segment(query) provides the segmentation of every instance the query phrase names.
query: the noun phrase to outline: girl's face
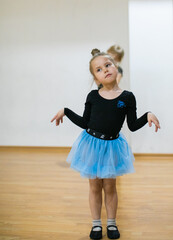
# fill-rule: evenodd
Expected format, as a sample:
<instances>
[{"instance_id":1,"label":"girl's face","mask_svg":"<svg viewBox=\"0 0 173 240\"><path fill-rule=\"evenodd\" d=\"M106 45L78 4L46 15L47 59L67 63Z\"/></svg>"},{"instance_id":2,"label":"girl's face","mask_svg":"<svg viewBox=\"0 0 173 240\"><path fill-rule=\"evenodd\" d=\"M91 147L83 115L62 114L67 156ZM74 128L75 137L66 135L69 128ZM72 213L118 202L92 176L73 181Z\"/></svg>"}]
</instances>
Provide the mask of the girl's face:
<instances>
[{"instance_id":1,"label":"girl's face","mask_svg":"<svg viewBox=\"0 0 173 240\"><path fill-rule=\"evenodd\" d=\"M105 85L114 84L116 83L116 79L118 71L117 69L111 60L105 56L97 56L91 63L91 65L93 72L94 77L97 84L97 86L99 82L100 83L104 86Z\"/></svg>"}]
</instances>

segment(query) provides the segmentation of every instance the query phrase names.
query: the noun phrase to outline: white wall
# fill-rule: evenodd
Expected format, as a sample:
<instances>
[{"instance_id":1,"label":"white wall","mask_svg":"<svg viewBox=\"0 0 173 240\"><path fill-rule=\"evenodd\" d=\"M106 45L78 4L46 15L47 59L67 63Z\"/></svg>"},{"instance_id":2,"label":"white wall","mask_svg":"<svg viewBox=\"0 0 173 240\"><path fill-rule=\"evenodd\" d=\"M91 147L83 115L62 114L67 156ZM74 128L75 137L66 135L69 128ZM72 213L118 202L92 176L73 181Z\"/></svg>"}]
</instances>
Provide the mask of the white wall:
<instances>
[{"instance_id":1,"label":"white wall","mask_svg":"<svg viewBox=\"0 0 173 240\"><path fill-rule=\"evenodd\" d=\"M125 58L123 62L124 76L121 85L127 89L129 88L128 47L128 0L87 0L83 1L79 0L32 0L28 1L18 0L0 0L0 52L1 56L0 61L0 107L1 111L0 126L0 145L39 146L71 146L73 142L81 131L81 129L71 123L68 119L64 119L64 124L58 127L50 123L50 120L59 109L65 106L71 108L79 114L83 113L84 104L86 96L90 89L92 78L88 70L88 63L90 59L90 53L91 49L96 47L105 50L115 42L121 45L125 50Z\"/></svg>"},{"instance_id":2,"label":"white wall","mask_svg":"<svg viewBox=\"0 0 173 240\"><path fill-rule=\"evenodd\" d=\"M125 57L122 64L125 73L121 83L122 88L130 89L136 94L139 116L148 110L152 111L158 116L162 128L160 132L154 133L154 126L151 130L147 125L138 131L130 134L133 152L148 152L173 153L173 147L172 104L173 100L172 89L173 85L172 60L172 0L151 1L135 0L129 2L129 28L128 24L128 0L87 0L83 1L77 0L39 0L33 1L13 0L0 0L0 87L0 109L1 113L0 122L0 145L39 146L71 146L78 135L82 130L73 124L65 117L63 126L57 127L49 122L53 116L60 108L67 106L82 115L86 95L91 89L92 77L88 70L91 49L96 47L105 50L117 41L125 50ZM129 81L129 29L130 31L130 86ZM125 126L124 131L129 140L129 133Z\"/></svg>"},{"instance_id":3,"label":"white wall","mask_svg":"<svg viewBox=\"0 0 173 240\"><path fill-rule=\"evenodd\" d=\"M173 113L172 107L173 99L173 50L173 25L172 0L152 1L136 0L130 0L129 7L130 55L130 83L131 89L135 94L137 99L139 116L149 110L153 112L159 118L161 126L161 130L157 133L154 132L154 126L152 129L147 126L136 132L131 135L132 147L133 152L166 153L173 153L173 123L172 125Z\"/></svg>"}]
</instances>

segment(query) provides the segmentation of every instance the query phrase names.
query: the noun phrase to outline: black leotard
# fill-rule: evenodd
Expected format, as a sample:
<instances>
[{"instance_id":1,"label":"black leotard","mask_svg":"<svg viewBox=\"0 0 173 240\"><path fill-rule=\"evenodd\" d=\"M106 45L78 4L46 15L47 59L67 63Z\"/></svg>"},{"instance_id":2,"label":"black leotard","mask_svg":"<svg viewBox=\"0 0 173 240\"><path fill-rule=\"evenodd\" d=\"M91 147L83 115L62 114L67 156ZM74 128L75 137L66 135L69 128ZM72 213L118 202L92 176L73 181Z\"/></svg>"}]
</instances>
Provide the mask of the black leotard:
<instances>
[{"instance_id":1,"label":"black leotard","mask_svg":"<svg viewBox=\"0 0 173 240\"><path fill-rule=\"evenodd\" d=\"M88 95L85 104L85 109L82 117L78 115L68 108L64 108L64 112L67 117L74 123L80 127L84 129L89 128L102 133L110 135L114 134L115 135L119 133L121 129L124 122L126 115L127 117L127 122L128 126L131 131L135 131L139 129L144 126L147 122L147 112L139 118L137 120L136 105L136 101L135 97L132 92L125 90L117 97L113 99L106 99L101 96L97 90L92 90Z\"/></svg>"}]
</instances>

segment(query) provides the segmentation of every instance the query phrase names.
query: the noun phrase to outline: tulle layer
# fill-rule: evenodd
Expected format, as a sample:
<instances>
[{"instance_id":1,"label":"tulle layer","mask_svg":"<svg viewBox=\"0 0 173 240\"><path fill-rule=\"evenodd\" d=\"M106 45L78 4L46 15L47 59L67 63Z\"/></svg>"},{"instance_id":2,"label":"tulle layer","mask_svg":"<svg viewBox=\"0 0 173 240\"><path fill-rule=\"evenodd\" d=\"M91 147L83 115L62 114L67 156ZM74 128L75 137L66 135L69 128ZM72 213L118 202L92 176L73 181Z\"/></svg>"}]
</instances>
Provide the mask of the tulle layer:
<instances>
[{"instance_id":1,"label":"tulle layer","mask_svg":"<svg viewBox=\"0 0 173 240\"><path fill-rule=\"evenodd\" d=\"M128 144L125 138L121 132L118 138L113 140L105 140L94 137L87 133L86 130L83 130L74 143L70 152L67 158L67 162L71 163L71 168L80 172L81 176L92 179L99 178L115 178L124 174L131 173L135 172L133 164L134 157Z\"/></svg>"}]
</instances>

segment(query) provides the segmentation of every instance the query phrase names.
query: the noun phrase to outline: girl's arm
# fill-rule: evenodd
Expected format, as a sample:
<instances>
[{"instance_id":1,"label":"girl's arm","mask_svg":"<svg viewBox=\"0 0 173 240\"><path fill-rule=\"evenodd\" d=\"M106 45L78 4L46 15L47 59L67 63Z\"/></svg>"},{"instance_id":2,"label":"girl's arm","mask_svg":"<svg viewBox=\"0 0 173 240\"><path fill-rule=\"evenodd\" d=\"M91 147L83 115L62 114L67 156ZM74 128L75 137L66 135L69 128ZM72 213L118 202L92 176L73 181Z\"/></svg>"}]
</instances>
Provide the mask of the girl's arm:
<instances>
[{"instance_id":1,"label":"girl's arm","mask_svg":"<svg viewBox=\"0 0 173 240\"><path fill-rule=\"evenodd\" d=\"M136 105L136 101L135 97L132 92L129 97L129 105L127 111L127 122L128 126L131 131L135 131L141 128L148 122L150 127L152 125L152 121L155 125L155 130L157 133L158 128L160 128L159 122L157 118L153 113L149 112L147 112L139 118L137 118Z\"/></svg>"},{"instance_id":2,"label":"girl's arm","mask_svg":"<svg viewBox=\"0 0 173 240\"><path fill-rule=\"evenodd\" d=\"M90 102L86 102L85 104L85 108L83 114L83 116L82 117L78 115L74 112L71 110L67 108L64 108L64 112L65 114L73 123L82 128L85 129L87 128L87 124L88 124L90 118L91 106Z\"/></svg>"},{"instance_id":3,"label":"girl's arm","mask_svg":"<svg viewBox=\"0 0 173 240\"><path fill-rule=\"evenodd\" d=\"M56 121L56 126L59 125L60 122L63 123L63 117L66 115L73 123L82 128L85 129L87 128L87 125L89 121L90 117L91 108L91 104L89 100L89 96L88 94L87 99L85 104L85 108L83 114L83 116L82 117L78 115L74 112L68 108L64 108L59 111L54 117L51 121L52 123L55 119Z\"/></svg>"}]
</instances>

